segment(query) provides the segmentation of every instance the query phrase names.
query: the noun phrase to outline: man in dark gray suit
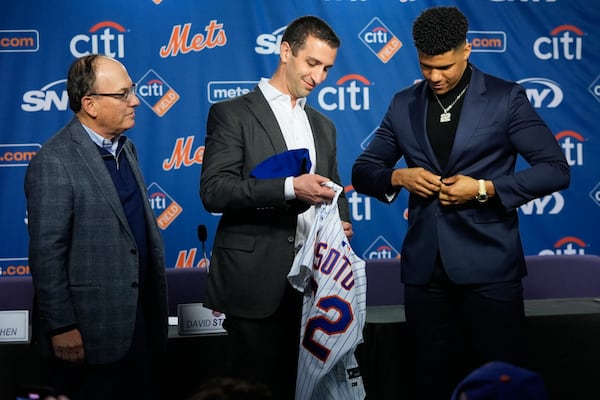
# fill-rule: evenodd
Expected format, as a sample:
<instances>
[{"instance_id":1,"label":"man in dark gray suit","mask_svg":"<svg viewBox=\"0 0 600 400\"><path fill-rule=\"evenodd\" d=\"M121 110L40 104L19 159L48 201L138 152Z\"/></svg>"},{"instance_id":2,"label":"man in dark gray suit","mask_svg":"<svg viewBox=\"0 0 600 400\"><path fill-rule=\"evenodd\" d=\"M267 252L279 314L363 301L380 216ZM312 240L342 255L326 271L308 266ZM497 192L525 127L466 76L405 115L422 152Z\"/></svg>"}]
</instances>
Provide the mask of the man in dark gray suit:
<instances>
[{"instance_id":1,"label":"man in dark gray suit","mask_svg":"<svg viewBox=\"0 0 600 400\"><path fill-rule=\"evenodd\" d=\"M263 78L255 90L243 96L213 105L209 112L203 165L200 186L200 196L208 212L222 213L214 243L205 305L226 314L224 326L228 333L228 359L232 375L256 379L270 386L274 399L293 399L297 366L302 296L287 283L287 276L298 248L302 246L314 217L314 204L330 201L335 193L321 184L330 180L340 183L336 154L336 132L333 123L306 103L306 96L325 79L335 60L340 41L331 28L323 21L307 15L289 24L282 38L278 68L270 79ZM294 149L307 149L308 156L296 172L260 180L253 171L257 165L273 156ZM340 214L347 236L352 236L347 200L343 197L340 201Z\"/></svg>"},{"instance_id":2,"label":"man in dark gray suit","mask_svg":"<svg viewBox=\"0 0 600 400\"><path fill-rule=\"evenodd\" d=\"M135 147L123 133L135 125L135 109L139 104L134 85L125 68L120 62L105 56L88 55L74 61L68 72L67 87L70 105L76 116L46 143L28 165L25 181L30 238L29 261L35 292L33 323L34 340L50 358L50 382L59 393L67 395L71 400L152 398L158 393L150 383L151 365L163 356L167 338L167 302L163 243L153 212L148 203L146 188L138 165Z\"/></svg>"}]
</instances>

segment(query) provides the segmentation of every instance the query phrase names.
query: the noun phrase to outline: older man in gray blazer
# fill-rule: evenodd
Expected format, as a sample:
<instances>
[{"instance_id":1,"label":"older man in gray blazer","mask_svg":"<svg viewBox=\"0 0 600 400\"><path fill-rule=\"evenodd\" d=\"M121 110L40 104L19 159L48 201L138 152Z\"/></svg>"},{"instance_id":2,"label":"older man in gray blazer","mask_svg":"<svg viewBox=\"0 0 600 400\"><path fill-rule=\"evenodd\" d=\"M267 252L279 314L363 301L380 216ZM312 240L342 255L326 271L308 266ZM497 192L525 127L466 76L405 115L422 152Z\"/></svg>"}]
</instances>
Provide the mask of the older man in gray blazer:
<instances>
[{"instance_id":1,"label":"older man in gray blazer","mask_svg":"<svg viewBox=\"0 0 600 400\"><path fill-rule=\"evenodd\" d=\"M25 180L30 237L29 260L35 291L34 340L51 359L51 382L57 391L72 399L116 399L149 398L158 393L150 384L150 365L164 354L167 337L167 302L163 243L153 212L148 203L146 188L139 169L134 144L122 133L135 125L135 107L139 105L134 86L125 68L120 62L105 56L91 55L76 60L69 69L67 87L71 109L76 113L75 118L43 145L28 167Z\"/></svg>"}]
</instances>

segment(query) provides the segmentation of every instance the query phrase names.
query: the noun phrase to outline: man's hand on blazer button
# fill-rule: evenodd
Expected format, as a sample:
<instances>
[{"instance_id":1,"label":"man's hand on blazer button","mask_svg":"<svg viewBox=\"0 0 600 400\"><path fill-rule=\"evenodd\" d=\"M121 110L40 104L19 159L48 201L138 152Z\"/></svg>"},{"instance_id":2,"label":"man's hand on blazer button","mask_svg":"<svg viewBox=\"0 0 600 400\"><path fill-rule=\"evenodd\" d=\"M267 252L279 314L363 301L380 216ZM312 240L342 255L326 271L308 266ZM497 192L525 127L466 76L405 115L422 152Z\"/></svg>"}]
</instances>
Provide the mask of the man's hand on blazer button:
<instances>
[{"instance_id":1,"label":"man's hand on blazer button","mask_svg":"<svg viewBox=\"0 0 600 400\"><path fill-rule=\"evenodd\" d=\"M439 199L442 205L446 206L449 205L459 205L473 200L478 191L478 184L477 180L471 177L462 175L455 175L455 176L441 179L442 184L439 194Z\"/></svg>"},{"instance_id":2,"label":"man's hand on blazer button","mask_svg":"<svg viewBox=\"0 0 600 400\"><path fill-rule=\"evenodd\" d=\"M392 185L398 187L404 187L410 192L425 198L429 197L439 192L441 185L441 177L428 171L421 167L413 167L411 168L402 168L394 170L392 174Z\"/></svg>"}]
</instances>

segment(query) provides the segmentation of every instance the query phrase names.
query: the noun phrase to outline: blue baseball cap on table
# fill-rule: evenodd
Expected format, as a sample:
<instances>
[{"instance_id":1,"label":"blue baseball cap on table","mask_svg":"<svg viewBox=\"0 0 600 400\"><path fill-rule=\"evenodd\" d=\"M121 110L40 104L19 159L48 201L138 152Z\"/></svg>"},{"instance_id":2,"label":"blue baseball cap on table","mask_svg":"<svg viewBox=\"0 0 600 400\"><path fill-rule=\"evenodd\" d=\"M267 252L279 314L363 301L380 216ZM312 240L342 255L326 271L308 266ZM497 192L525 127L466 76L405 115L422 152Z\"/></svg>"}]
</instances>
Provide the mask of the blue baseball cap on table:
<instances>
[{"instance_id":1,"label":"blue baseball cap on table","mask_svg":"<svg viewBox=\"0 0 600 400\"><path fill-rule=\"evenodd\" d=\"M485 364L472 372L457 386L452 395L451 400L549 400L542 377L537 373L514 365L506 362L498 361L493 361Z\"/></svg>"}]
</instances>

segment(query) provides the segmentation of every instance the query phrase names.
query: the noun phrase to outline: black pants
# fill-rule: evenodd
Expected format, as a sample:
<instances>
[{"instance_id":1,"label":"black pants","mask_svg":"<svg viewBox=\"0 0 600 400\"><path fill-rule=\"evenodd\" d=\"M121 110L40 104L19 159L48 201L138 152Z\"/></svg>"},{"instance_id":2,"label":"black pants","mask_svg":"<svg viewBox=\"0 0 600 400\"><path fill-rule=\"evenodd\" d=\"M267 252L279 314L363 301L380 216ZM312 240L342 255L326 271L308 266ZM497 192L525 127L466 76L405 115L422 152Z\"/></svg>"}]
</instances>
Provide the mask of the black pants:
<instances>
[{"instance_id":1,"label":"black pants","mask_svg":"<svg viewBox=\"0 0 600 400\"><path fill-rule=\"evenodd\" d=\"M268 386L274 400L294 400L295 387L299 348L300 324L302 305L302 295L289 286L279 308L272 316L262 319L251 319L235 317L227 315L223 325L227 333L227 353L228 365L231 376L261 383Z\"/></svg>"},{"instance_id":2,"label":"black pants","mask_svg":"<svg viewBox=\"0 0 600 400\"><path fill-rule=\"evenodd\" d=\"M147 363L142 360L128 356L116 363L92 365L78 365L59 361L55 361L50 364L53 385L57 394L67 394L70 400L103 400L160 399L160 387L158 381L151 379Z\"/></svg>"},{"instance_id":3,"label":"black pants","mask_svg":"<svg viewBox=\"0 0 600 400\"><path fill-rule=\"evenodd\" d=\"M104 364L77 364L55 359L50 360L49 367L50 381L57 394L67 395L70 400L125 400L138 399L161 400L161 382L165 379L161 374L162 370L160 365L165 359L164 354L160 354L161 359L156 358L160 355L151 356L148 347L144 319L139 313L138 315L131 347L126 355L120 361Z\"/></svg>"},{"instance_id":4,"label":"black pants","mask_svg":"<svg viewBox=\"0 0 600 400\"><path fill-rule=\"evenodd\" d=\"M405 309L407 322L415 348L417 381L416 393L419 399L430 400L448 400L456 386L469 372L489 361L500 360L522 366L525 361L525 320L521 282L514 282L483 285L454 285L439 266L430 285L421 286L405 285Z\"/></svg>"}]
</instances>

